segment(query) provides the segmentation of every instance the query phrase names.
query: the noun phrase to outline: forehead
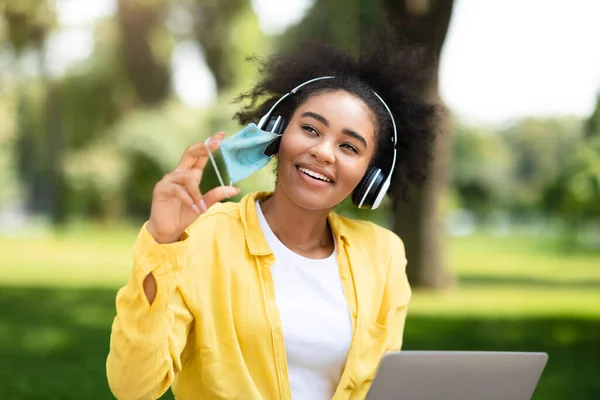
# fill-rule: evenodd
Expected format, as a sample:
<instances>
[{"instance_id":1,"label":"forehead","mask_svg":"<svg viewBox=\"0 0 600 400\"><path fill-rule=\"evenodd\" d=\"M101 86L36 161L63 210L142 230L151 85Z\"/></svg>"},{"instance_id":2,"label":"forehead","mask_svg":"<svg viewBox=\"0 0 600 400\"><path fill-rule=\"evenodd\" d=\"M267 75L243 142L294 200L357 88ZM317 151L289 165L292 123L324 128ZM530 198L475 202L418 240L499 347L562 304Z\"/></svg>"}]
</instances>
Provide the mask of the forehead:
<instances>
[{"instance_id":1,"label":"forehead","mask_svg":"<svg viewBox=\"0 0 600 400\"><path fill-rule=\"evenodd\" d=\"M374 133L373 114L365 102L357 96L342 90L339 91L318 93L307 98L296 110L295 114L298 118L305 112L309 111L317 113L327 119L331 127L342 129L346 128L358 131L363 135L370 138L374 137Z\"/></svg>"}]
</instances>

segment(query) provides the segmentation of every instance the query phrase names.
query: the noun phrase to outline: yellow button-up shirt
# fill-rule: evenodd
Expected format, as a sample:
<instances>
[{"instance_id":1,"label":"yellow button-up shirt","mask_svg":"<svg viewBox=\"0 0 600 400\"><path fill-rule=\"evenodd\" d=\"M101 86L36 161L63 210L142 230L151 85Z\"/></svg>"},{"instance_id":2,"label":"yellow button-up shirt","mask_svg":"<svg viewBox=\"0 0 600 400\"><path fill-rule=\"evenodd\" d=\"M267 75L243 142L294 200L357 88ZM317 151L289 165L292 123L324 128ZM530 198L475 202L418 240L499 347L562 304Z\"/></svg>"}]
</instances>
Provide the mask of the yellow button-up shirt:
<instances>
[{"instance_id":1,"label":"yellow button-up shirt","mask_svg":"<svg viewBox=\"0 0 600 400\"><path fill-rule=\"evenodd\" d=\"M268 197L268 193L247 194L239 203L216 204L198 218L186 231L179 242L158 245L143 225L134 246L134 264L130 280L118 293L116 303L117 314L113 322L107 366L108 382L114 395L120 400L157 399L171 386L176 398L182 400L211 399L291 399L282 326L277 307L271 269L275 259L258 222L255 201ZM346 363L333 399L359 399L365 397L383 354L401 347L404 323L411 292L405 272L406 261L403 243L393 232L369 222L352 220L331 212L328 220L338 246L338 264L349 311L352 317L353 335ZM141 283L150 272L157 282L157 296L150 306Z\"/></svg>"}]
</instances>

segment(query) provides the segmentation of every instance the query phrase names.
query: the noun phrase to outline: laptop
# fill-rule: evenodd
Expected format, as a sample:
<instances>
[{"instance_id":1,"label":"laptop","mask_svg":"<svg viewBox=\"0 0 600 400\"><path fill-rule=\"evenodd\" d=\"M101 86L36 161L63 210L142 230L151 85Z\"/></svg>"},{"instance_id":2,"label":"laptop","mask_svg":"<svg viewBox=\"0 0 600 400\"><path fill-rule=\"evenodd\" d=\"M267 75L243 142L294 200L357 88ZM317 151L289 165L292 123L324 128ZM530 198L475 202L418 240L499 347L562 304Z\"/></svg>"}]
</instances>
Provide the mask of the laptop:
<instances>
[{"instance_id":1,"label":"laptop","mask_svg":"<svg viewBox=\"0 0 600 400\"><path fill-rule=\"evenodd\" d=\"M386 354L381 361L378 371L367 396L367 400L385 400L389 399L418 400L530 400L533 394L548 359L548 353L514 352L431 351L401 351Z\"/></svg>"}]
</instances>

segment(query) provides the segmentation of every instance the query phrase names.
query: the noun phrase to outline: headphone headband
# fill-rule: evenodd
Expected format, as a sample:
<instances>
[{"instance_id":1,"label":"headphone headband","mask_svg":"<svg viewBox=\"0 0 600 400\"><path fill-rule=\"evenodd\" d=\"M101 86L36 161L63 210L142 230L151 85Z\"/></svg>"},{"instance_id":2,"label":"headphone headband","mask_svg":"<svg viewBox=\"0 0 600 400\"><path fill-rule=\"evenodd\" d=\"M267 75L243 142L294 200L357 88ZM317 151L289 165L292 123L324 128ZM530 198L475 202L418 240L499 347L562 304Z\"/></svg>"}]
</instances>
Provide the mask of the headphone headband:
<instances>
[{"instance_id":1,"label":"headphone headband","mask_svg":"<svg viewBox=\"0 0 600 400\"><path fill-rule=\"evenodd\" d=\"M270 109L266 114L262 117L257 125L259 129L263 129L265 124L269 119L271 114L282 101L286 98L295 93L300 89L306 85L319 80L328 79L334 78L334 76L324 76L322 77L314 78L304 82L294 88L289 92L283 95Z\"/></svg>"}]
</instances>

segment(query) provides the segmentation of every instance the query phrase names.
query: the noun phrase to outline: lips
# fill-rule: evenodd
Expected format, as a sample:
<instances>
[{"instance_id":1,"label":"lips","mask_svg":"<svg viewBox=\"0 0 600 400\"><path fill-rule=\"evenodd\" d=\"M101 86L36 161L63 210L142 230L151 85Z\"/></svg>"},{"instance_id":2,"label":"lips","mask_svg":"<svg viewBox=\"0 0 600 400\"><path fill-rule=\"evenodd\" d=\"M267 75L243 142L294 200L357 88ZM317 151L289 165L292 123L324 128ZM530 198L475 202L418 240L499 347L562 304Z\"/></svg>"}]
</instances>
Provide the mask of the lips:
<instances>
[{"instance_id":1,"label":"lips","mask_svg":"<svg viewBox=\"0 0 600 400\"><path fill-rule=\"evenodd\" d=\"M334 183L334 180L330 173L322 169L313 166L303 165L297 165L296 168L302 173L314 179L327 183Z\"/></svg>"}]
</instances>

